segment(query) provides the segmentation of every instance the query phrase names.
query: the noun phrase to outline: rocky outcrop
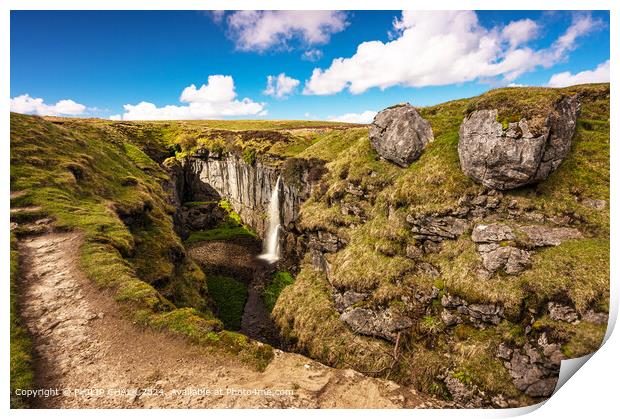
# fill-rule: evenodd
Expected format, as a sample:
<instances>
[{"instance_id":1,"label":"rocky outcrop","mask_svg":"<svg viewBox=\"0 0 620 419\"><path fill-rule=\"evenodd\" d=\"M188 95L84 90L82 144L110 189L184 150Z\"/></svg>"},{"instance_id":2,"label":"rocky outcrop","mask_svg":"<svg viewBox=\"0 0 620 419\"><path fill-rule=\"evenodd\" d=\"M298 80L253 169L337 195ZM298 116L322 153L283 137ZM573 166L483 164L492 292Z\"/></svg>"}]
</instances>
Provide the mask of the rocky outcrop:
<instances>
[{"instance_id":1,"label":"rocky outcrop","mask_svg":"<svg viewBox=\"0 0 620 419\"><path fill-rule=\"evenodd\" d=\"M445 239L455 239L466 231L469 227L469 223L467 220L450 216L438 217L429 216L416 218L410 215L406 219L412 226L411 230L414 234L414 238L421 240L429 240L439 242Z\"/></svg>"},{"instance_id":2,"label":"rocky outcrop","mask_svg":"<svg viewBox=\"0 0 620 419\"><path fill-rule=\"evenodd\" d=\"M530 267L530 252L511 246L501 246L498 244L481 245L478 248L482 258L482 264L485 271L481 276L489 276L501 269L508 275L515 275L520 273Z\"/></svg>"},{"instance_id":3,"label":"rocky outcrop","mask_svg":"<svg viewBox=\"0 0 620 419\"><path fill-rule=\"evenodd\" d=\"M398 333L410 328L414 324L410 318L399 315L389 308L382 310L373 310L369 308L352 308L344 311L341 315L339 319L351 327L355 333L369 336L382 338L392 342L396 341Z\"/></svg>"},{"instance_id":4,"label":"rocky outcrop","mask_svg":"<svg viewBox=\"0 0 620 419\"><path fill-rule=\"evenodd\" d=\"M561 351L561 346L556 343L549 343L546 334L542 333L540 337L535 341L527 341L523 347L519 347L511 348L505 344L501 344L498 351L498 357L503 360L505 365L513 379L513 383L517 389L532 397L547 397L551 395L555 389L558 379L560 364L564 357Z\"/></svg>"},{"instance_id":5,"label":"rocky outcrop","mask_svg":"<svg viewBox=\"0 0 620 419\"><path fill-rule=\"evenodd\" d=\"M551 301L547 305L548 314L550 319L575 324L577 324L583 321L595 324L607 324L608 320L608 314L591 310L587 311L582 315L575 309L573 307L556 302Z\"/></svg>"},{"instance_id":6,"label":"rocky outcrop","mask_svg":"<svg viewBox=\"0 0 620 419\"><path fill-rule=\"evenodd\" d=\"M539 225L533 225L529 226L525 226L518 228L527 238L528 244L534 247L558 246L565 241L583 238L583 236L580 231L574 228L564 227L550 227Z\"/></svg>"},{"instance_id":7,"label":"rocky outcrop","mask_svg":"<svg viewBox=\"0 0 620 419\"><path fill-rule=\"evenodd\" d=\"M548 308L549 316L552 320L565 321L563 322L573 323L579 320L579 316L576 310L571 307L554 302L548 302Z\"/></svg>"},{"instance_id":8,"label":"rocky outcrop","mask_svg":"<svg viewBox=\"0 0 620 419\"><path fill-rule=\"evenodd\" d=\"M473 229L471 237L475 243L489 243L507 241L516 239L512 230L509 226L502 224L488 224L490 225L480 224Z\"/></svg>"},{"instance_id":9,"label":"rocky outcrop","mask_svg":"<svg viewBox=\"0 0 620 419\"><path fill-rule=\"evenodd\" d=\"M507 129L503 129L502 123L498 122L498 111L494 109L476 110L467 117L460 126L458 152L463 172L474 180L490 188L506 190L542 181L555 171L569 152L580 106L578 97L568 97L559 101L553 109L549 109L542 132L531 132L531 122L524 118L517 122L509 123Z\"/></svg>"},{"instance_id":10,"label":"rocky outcrop","mask_svg":"<svg viewBox=\"0 0 620 419\"><path fill-rule=\"evenodd\" d=\"M183 206L177 211L181 225L186 229L197 231L209 229L213 228L227 216L227 212L222 208L220 206L218 202L208 202L200 205Z\"/></svg>"},{"instance_id":11,"label":"rocky outcrop","mask_svg":"<svg viewBox=\"0 0 620 419\"><path fill-rule=\"evenodd\" d=\"M473 383L466 384L457 378L453 372L448 372L443 380L445 385L453 399L458 405L467 408L479 408L483 406L485 402L478 388Z\"/></svg>"},{"instance_id":12,"label":"rocky outcrop","mask_svg":"<svg viewBox=\"0 0 620 419\"><path fill-rule=\"evenodd\" d=\"M466 321L479 328L483 328L487 325L495 325L499 324L504 316L504 310L502 306L498 304L471 304L459 297L448 294L444 294L441 299L441 304L444 308L441 317L445 324L449 326L462 323Z\"/></svg>"},{"instance_id":13,"label":"rocky outcrop","mask_svg":"<svg viewBox=\"0 0 620 419\"><path fill-rule=\"evenodd\" d=\"M510 275L516 275L530 267L531 252L527 250L538 247L557 246L567 240L582 238L581 232L577 229L566 227L550 227L542 225L532 225L512 227L499 223L479 224L472 229L471 240L477 244L477 249L481 256L483 269L479 272L480 276L488 278L497 271L502 270ZM522 250L519 246L527 248Z\"/></svg>"},{"instance_id":14,"label":"rocky outcrop","mask_svg":"<svg viewBox=\"0 0 620 419\"><path fill-rule=\"evenodd\" d=\"M329 275L329 264L325 256L326 253L334 253L343 248L348 243L344 239L330 232L318 230L320 231L315 231L307 232L307 245L312 257L312 264L314 269L319 270Z\"/></svg>"},{"instance_id":15,"label":"rocky outcrop","mask_svg":"<svg viewBox=\"0 0 620 419\"><path fill-rule=\"evenodd\" d=\"M434 139L431 124L420 115L416 108L407 103L387 108L376 115L369 129L369 137L373 147L381 157L402 167L406 167L419 158L425 146Z\"/></svg>"},{"instance_id":16,"label":"rocky outcrop","mask_svg":"<svg viewBox=\"0 0 620 419\"><path fill-rule=\"evenodd\" d=\"M347 290L342 293L336 292L333 293L334 305L335 309L342 313L346 309L356 304L365 300L369 297L369 294L356 292L352 290Z\"/></svg>"}]
</instances>

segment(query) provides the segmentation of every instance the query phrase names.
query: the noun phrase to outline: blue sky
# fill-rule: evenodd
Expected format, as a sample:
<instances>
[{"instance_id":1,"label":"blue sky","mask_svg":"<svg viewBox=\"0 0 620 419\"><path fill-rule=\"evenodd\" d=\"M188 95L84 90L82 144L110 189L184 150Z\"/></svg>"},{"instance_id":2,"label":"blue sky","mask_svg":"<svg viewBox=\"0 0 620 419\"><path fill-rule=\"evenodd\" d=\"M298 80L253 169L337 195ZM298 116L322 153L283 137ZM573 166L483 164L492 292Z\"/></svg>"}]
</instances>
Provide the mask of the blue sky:
<instances>
[{"instance_id":1,"label":"blue sky","mask_svg":"<svg viewBox=\"0 0 620 419\"><path fill-rule=\"evenodd\" d=\"M175 119L204 118L337 119L349 121L368 121L377 110L404 101L421 106L479 94L491 88L513 84L562 86L579 82L609 81L609 14L605 12L447 12L433 13L390 11L314 12L237 12L215 13L196 11L12 11L11 16L11 109L26 113L107 117L127 119ZM273 76L269 89L268 76Z\"/></svg>"}]
</instances>

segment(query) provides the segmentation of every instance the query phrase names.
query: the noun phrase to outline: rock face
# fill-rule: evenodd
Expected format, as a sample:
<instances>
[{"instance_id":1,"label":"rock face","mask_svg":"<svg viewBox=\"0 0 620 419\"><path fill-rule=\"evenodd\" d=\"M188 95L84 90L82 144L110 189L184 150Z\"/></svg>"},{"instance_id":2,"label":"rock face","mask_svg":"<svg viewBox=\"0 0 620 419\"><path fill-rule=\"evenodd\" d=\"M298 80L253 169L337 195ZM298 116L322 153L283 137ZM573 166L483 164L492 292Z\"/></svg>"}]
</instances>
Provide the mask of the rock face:
<instances>
[{"instance_id":1,"label":"rock face","mask_svg":"<svg viewBox=\"0 0 620 419\"><path fill-rule=\"evenodd\" d=\"M182 206L178 212L182 225L187 227L192 230L204 230L214 228L219 222L225 218L227 214L225 210L219 206L218 202L209 202L201 205L191 206Z\"/></svg>"},{"instance_id":2,"label":"rock face","mask_svg":"<svg viewBox=\"0 0 620 419\"><path fill-rule=\"evenodd\" d=\"M517 389L532 397L547 397L551 395L555 389L558 379L560 364L564 357L561 351L560 345L556 343L549 343L544 332L537 340L532 342L526 341L523 347L511 348L504 344L500 345L498 352L498 357L504 360L504 364L508 370L513 379L514 384Z\"/></svg>"},{"instance_id":3,"label":"rock face","mask_svg":"<svg viewBox=\"0 0 620 419\"><path fill-rule=\"evenodd\" d=\"M568 227L552 227L532 225L533 226L524 226L519 229L526 235L532 246L536 247L555 246L559 246L562 242L573 239L579 239L584 237L579 230Z\"/></svg>"},{"instance_id":4,"label":"rock face","mask_svg":"<svg viewBox=\"0 0 620 419\"><path fill-rule=\"evenodd\" d=\"M412 320L407 317L401 316L395 313L389 308L385 310L379 311L372 310L368 308L353 308L345 311L340 315L340 320L349 325L355 333L376 337L380 337L395 343L399 331L400 332L410 328L413 324Z\"/></svg>"},{"instance_id":5,"label":"rock face","mask_svg":"<svg viewBox=\"0 0 620 419\"><path fill-rule=\"evenodd\" d=\"M543 225L516 226L516 233L510 226L499 223L491 224L478 224L472 229L471 240L477 244L477 249L481 256L483 269L479 272L480 276L488 278L498 270L503 270L510 275L518 274L530 267L531 252L517 247L516 238L520 237L521 246L525 245L528 249L551 246L557 246L567 240L583 238L582 234L578 229L567 227L551 227Z\"/></svg>"},{"instance_id":6,"label":"rock face","mask_svg":"<svg viewBox=\"0 0 620 419\"><path fill-rule=\"evenodd\" d=\"M506 190L542 181L557 169L570 150L571 142L574 133L580 105L577 97L568 97L559 101L553 109L549 111L542 133L531 133L529 120L522 119L518 122L509 123L508 129L504 130L501 123L497 121L498 110L476 110L461 123L458 150L462 171L476 181L490 188Z\"/></svg>"},{"instance_id":7,"label":"rock face","mask_svg":"<svg viewBox=\"0 0 620 419\"><path fill-rule=\"evenodd\" d=\"M205 158L189 158L184 161L185 185L184 191L186 200L199 201L217 199L226 199L245 222L262 235L266 228L265 211L269 203L278 175L278 170L258 162L254 165L249 165L242 159L232 154L222 158L218 158L209 156ZM298 191L289 185L283 183L280 206L282 220L284 225L296 220L301 199Z\"/></svg>"},{"instance_id":8,"label":"rock face","mask_svg":"<svg viewBox=\"0 0 620 419\"><path fill-rule=\"evenodd\" d=\"M230 154L223 156L210 154L207 150L202 150L180 162L174 162L166 166L171 179L163 185L169 191L170 203L180 209L185 201L212 201L227 200L234 211L240 215L241 219L263 238L267 227L266 213L271 197L272 191L280 174L279 169L258 161L250 165L240 157ZM305 245L295 227L301 204L309 195L314 179L302 182L300 186L282 180L279 200L281 227L280 243L284 253L290 256L300 256ZM197 224L191 228L199 229L211 227L209 220L202 216L203 209L201 205L189 209L182 209L174 214L175 228L181 237L187 237L188 218ZM298 175L307 179L308 172L303 170Z\"/></svg>"},{"instance_id":9,"label":"rock face","mask_svg":"<svg viewBox=\"0 0 620 419\"><path fill-rule=\"evenodd\" d=\"M409 104L404 104L387 108L377 114L374 119L369 131L369 137L373 147L381 157L405 168L419 158L425 146L434 139L430 123L419 115L417 109Z\"/></svg>"},{"instance_id":10,"label":"rock face","mask_svg":"<svg viewBox=\"0 0 620 419\"><path fill-rule=\"evenodd\" d=\"M481 254L483 267L487 271L489 275L494 273L499 270L504 270L509 275L513 275L521 273L530 266L530 252L511 246L501 246L493 243L493 245L479 246L478 249Z\"/></svg>"},{"instance_id":11,"label":"rock face","mask_svg":"<svg viewBox=\"0 0 620 419\"><path fill-rule=\"evenodd\" d=\"M479 328L483 328L490 324L495 325L499 324L504 316L504 310L502 306L498 304L470 304L466 301L456 296L448 294L444 294L441 299L441 304L444 308L441 314L441 318L447 326L463 323L465 321L470 323Z\"/></svg>"},{"instance_id":12,"label":"rock face","mask_svg":"<svg viewBox=\"0 0 620 419\"><path fill-rule=\"evenodd\" d=\"M307 246L312 256L312 265L315 270L319 270L329 275L330 267L325 256L326 253L335 253L346 245L346 241L340 237L332 233L325 231L316 231L314 232L307 232L308 240Z\"/></svg>"},{"instance_id":13,"label":"rock face","mask_svg":"<svg viewBox=\"0 0 620 419\"><path fill-rule=\"evenodd\" d=\"M439 242L445 239L455 239L464 233L469 227L469 221L451 216L439 217L426 217L416 218L409 215L406 220L412 225L412 231L414 234L414 238L422 240L429 240Z\"/></svg>"},{"instance_id":14,"label":"rock face","mask_svg":"<svg viewBox=\"0 0 620 419\"><path fill-rule=\"evenodd\" d=\"M266 228L265 210L269 204L272 192L279 174L276 168L257 162L253 165L248 164L242 159L231 154L224 157L206 155L189 157L183 161L181 170L175 168L172 173L174 177L173 181L179 196L174 199L182 202L189 201L216 201L222 199L228 200L233 208L245 222L262 236ZM282 182L282 190L280 196L280 206L282 223L285 228L297 220L301 203L306 197L307 191L301 190L295 186Z\"/></svg>"}]
</instances>

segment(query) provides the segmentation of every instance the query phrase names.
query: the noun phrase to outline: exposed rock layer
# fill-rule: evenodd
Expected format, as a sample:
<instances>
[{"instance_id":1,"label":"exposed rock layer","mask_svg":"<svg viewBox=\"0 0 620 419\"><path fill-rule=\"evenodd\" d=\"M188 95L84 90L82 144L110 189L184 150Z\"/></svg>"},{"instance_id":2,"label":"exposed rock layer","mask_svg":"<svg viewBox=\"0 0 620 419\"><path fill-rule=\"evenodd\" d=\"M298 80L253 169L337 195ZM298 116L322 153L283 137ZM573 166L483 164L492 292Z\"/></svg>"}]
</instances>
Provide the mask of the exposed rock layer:
<instances>
[{"instance_id":1,"label":"exposed rock layer","mask_svg":"<svg viewBox=\"0 0 620 419\"><path fill-rule=\"evenodd\" d=\"M275 185L280 172L278 168L258 161L251 165L238 156L232 154L222 157L211 155L205 151L194 156L185 158L182 162L169 168L172 179L171 183L174 189L173 200L175 204L190 201L218 201L223 199L229 201L232 209L240 215L241 219L263 238L267 227L266 211ZM298 235L294 233L301 203L308 197L310 185L306 182L300 187L283 181L279 199L280 216L282 227L281 243L287 253L294 252L300 245ZM182 225L182 214L176 213L176 221Z\"/></svg>"}]
</instances>

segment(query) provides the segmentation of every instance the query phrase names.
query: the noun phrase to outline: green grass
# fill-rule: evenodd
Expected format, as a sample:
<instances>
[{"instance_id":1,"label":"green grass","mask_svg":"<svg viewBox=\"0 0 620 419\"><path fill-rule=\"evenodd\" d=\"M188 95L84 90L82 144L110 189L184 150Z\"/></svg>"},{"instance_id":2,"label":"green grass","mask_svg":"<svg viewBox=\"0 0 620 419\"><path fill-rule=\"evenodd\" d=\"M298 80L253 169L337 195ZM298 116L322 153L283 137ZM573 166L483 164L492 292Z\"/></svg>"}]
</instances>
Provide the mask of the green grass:
<instances>
[{"instance_id":1,"label":"green grass","mask_svg":"<svg viewBox=\"0 0 620 419\"><path fill-rule=\"evenodd\" d=\"M277 271L273 276L270 282L265 288L263 295L263 299L267 308L271 313L282 291L288 286L294 283L294 279L292 275L288 272L284 271Z\"/></svg>"},{"instance_id":2,"label":"green grass","mask_svg":"<svg viewBox=\"0 0 620 419\"><path fill-rule=\"evenodd\" d=\"M224 226L202 231L191 232L189 237L185 241L186 245L203 241L226 240L230 240L241 237L255 237L257 236L250 231L244 226Z\"/></svg>"},{"instance_id":3,"label":"green grass","mask_svg":"<svg viewBox=\"0 0 620 419\"><path fill-rule=\"evenodd\" d=\"M283 289L272 312L274 319L282 334L290 343L292 347L324 363L341 368L351 368L366 372L378 371L390 365L392 359L389 355L392 346L385 342L355 334L341 321L333 306L332 298L328 283L324 275L315 271L307 264L303 264L302 270L296 277L294 283Z\"/></svg>"},{"instance_id":4,"label":"green grass","mask_svg":"<svg viewBox=\"0 0 620 419\"><path fill-rule=\"evenodd\" d=\"M216 304L218 317L223 323L226 329L233 331L241 329L241 320L247 296L247 289L244 284L232 278L225 276L210 276L208 279L208 284L211 296Z\"/></svg>"},{"instance_id":5,"label":"green grass","mask_svg":"<svg viewBox=\"0 0 620 419\"><path fill-rule=\"evenodd\" d=\"M18 302L19 296L19 256L16 239L11 234L10 253L10 388L11 392L10 399L10 408L26 408L30 407L28 399L24 397L15 395L15 390L20 389L25 390L34 388L34 374L32 362L32 345L30 337L19 315L19 306Z\"/></svg>"}]
</instances>

